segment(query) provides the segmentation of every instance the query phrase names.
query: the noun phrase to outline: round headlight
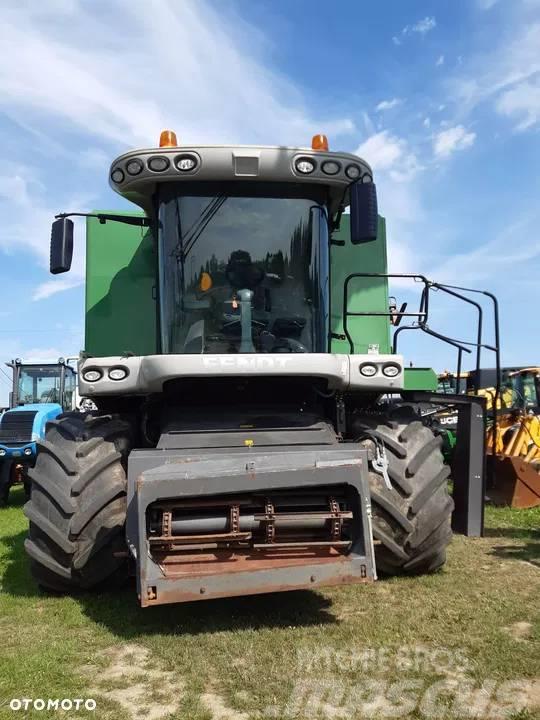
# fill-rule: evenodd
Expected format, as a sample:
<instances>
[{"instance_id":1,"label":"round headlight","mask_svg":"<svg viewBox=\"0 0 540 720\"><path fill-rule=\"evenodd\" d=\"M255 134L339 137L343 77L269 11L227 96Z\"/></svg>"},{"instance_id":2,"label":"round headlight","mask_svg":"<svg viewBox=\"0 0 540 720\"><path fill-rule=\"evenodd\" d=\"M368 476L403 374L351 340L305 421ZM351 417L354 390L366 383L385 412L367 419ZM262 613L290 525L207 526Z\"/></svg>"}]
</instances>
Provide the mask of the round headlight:
<instances>
[{"instance_id":1,"label":"round headlight","mask_svg":"<svg viewBox=\"0 0 540 720\"><path fill-rule=\"evenodd\" d=\"M6 450L2 448L0 448L0 457L2 457L6 455Z\"/></svg>"},{"instance_id":2,"label":"round headlight","mask_svg":"<svg viewBox=\"0 0 540 720\"><path fill-rule=\"evenodd\" d=\"M163 172L169 167L170 163L168 158L161 156L155 156L150 158L148 162L148 166L152 171L159 172Z\"/></svg>"},{"instance_id":3,"label":"round headlight","mask_svg":"<svg viewBox=\"0 0 540 720\"><path fill-rule=\"evenodd\" d=\"M138 174L142 172L143 168L143 164L139 159L134 159L129 161L126 165L126 170L128 174L133 176Z\"/></svg>"},{"instance_id":4,"label":"round headlight","mask_svg":"<svg viewBox=\"0 0 540 720\"><path fill-rule=\"evenodd\" d=\"M340 171L341 167L339 163L334 161L327 161L322 164L321 168L324 173L328 175L336 175Z\"/></svg>"},{"instance_id":5,"label":"round headlight","mask_svg":"<svg viewBox=\"0 0 540 720\"><path fill-rule=\"evenodd\" d=\"M128 376L128 372L126 368L116 367L118 368L113 368L109 371L108 375L111 380L119 381L124 379Z\"/></svg>"},{"instance_id":6,"label":"round headlight","mask_svg":"<svg viewBox=\"0 0 540 720\"><path fill-rule=\"evenodd\" d=\"M377 373L377 367L374 365L370 363L366 363L360 366L360 373L365 376L368 377L372 377L376 375Z\"/></svg>"},{"instance_id":7,"label":"round headlight","mask_svg":"<svg viewBox=\"0 0 540 720\"><path fill-rule=\"evenodd\" d=\"M123 171L121 169L117 168L111 173L111 178L114 183L121 183L124 179L125 176Z\"/></svg>"},{"instance_id":8,"label":"round headlight","mask_svg":"<svg viewBox=\"0 0 540 720\"><path fill-rule=\"evenodd\" d=\"M361 170L359 166L355 165L350 165L346 168L345 172L348 178L352 179L350 180L355 180L359 178L361 174Z\"/></svg>"},{"instance_id":9,"label":"round headlight","mask_svg":"<svg viewBox=\"0 0 540 720\"><path fill-rule=\"evenodd\" d=\"M32 449L27 447L27 448L23 449L25 450L23 451L26 456L28 456L32 455Z\"/></svg>"},{"instance_id":10,"label":"round headlight","mask_svg":"<svg viewBox=\"0 0 540 720\"><path fill-rule=\"evenodd\" d=\"M83 379L87 382L95 382L99 380L102 376L102 371L95 369L90 369L83 372L82 375Z\"/></svg>"},{"instance_id":11,"label":"round headlight","mask_svg":"<svg viewBox=\"0 0 540 720\"><path fill-rule=\"evenodd\" d=\"M295 167L297 171L303 174L309 174L314 171L316 166L314 161L306 158L301 158L296 161Z\"/></svg>"},{"instance_id":12,"label":"round headlight","mask_svg":"<svg viewBox=\"0 0 540 720\"><path fill-rule=\"evenodd\" d=\"M369 173L365 173L362 177L362 183L364 184L368 184L373 182L373 179Z\"/></svg>"},{"instance_id":13,"label":"round headlight","mask_svg":"<svg viewBox=\"0 0 540 720\"><path fill-rule=\"evenodd\" d=\"M197 165L197 160L193 156L189 156L185 155L186 156L180 156L175 159L175 164L178 170L185 172L193 170Z\"/></svg>"},{"instance_id":14,"label":"round headlight","mask_svg":"<svg viewBox=\"0 0 540 720\"><path fill-rule=\"evenodd\" d=\"M395 377L400 374L401 369L400 366L394 364L391 364L384 366L382 371L385 376L390 377Z\"/></svg>"}]
</instances>

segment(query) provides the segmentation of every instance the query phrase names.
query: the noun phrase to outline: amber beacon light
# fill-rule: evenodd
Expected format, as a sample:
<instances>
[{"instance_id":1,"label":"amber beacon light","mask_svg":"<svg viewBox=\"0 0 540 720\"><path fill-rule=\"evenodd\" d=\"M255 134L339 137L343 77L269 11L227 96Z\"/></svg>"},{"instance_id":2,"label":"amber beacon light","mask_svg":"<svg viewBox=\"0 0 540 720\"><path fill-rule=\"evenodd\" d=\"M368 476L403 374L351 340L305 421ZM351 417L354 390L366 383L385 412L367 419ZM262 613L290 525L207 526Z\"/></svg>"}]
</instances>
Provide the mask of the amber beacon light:
<instances>
[{"instance_id":1,"label":"amber beacon light","mask_svg":"<svg viewBox=\"0 0 540 720\"><path fill-rule=\"evenodd\" d=\"M170 130L163 130L160 135L159 147L178 147L177 138L175 132Z\"/></svg>"},{"instance_id":2,"label":"amber beacon light","mask_svg":"<svg viewBox=\"0 0 540 720\"><path fill-rule=\"evenodd\" d=\"M326 136L322 134L318 134L313 136L311 146L313 150L322 151L328 151L329 149L328 140Z\"/></svg>"}]
</instances>

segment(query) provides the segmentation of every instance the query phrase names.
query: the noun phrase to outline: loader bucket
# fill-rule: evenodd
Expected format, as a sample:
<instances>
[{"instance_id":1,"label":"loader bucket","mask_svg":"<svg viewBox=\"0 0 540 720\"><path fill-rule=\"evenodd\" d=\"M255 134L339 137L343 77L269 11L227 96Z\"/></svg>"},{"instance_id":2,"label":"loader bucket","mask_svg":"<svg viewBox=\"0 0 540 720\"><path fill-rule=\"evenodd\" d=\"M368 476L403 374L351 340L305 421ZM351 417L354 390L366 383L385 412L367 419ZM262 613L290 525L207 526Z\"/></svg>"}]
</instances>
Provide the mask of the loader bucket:
<instances>
[{"instance_id":1,"label":"loader bucket","mask_svg":"<svg viewBox=\"0 0 540 720\"><path fill-rule=\"evenodd\" d=\"M540 465L538 461L529 462L521 457L498 456L488 456L488 463L494 471L494 485L488 492L489 498L495 505L505 505L514 508L529 508L540 506Z\"/></svg>"}]
</instances>

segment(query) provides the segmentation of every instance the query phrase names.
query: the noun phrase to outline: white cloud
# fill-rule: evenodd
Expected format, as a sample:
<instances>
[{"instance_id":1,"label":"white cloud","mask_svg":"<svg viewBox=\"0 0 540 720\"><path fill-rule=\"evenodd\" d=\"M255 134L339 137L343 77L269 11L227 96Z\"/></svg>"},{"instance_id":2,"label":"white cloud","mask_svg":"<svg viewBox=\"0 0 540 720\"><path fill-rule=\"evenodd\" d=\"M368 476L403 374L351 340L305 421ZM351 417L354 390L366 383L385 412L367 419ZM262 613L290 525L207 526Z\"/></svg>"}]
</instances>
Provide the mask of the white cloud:
<instances>
[{"instance_id":1,"label":"white cloud","mask_svg":"<svg viewBox=\"0 0 540 720\"><path fill-rule=\"evenodd\" d=\"M410 31L424 35L434 29L437 24L434 16L427 16L426 17L414 24L410 29Z\"/></svg>"},{"instance_id":2,"label":"white cloud","mask_svg":"<svg viewBox=\"0 0 540 720\"><path fill-rule=\"evenodd\" d=\"M392 109L403 103L403 100L397 98L393 98L390 100L384 100L378 103L375 110L380 112Z\"/></svg>"},{"instance_id":3,"label":"white cloud","mask_svg":"<svg viewBox=\"0 0 540 720\"><path fill-rule=\"evenodd\" d=\"M82 167L93 170L97 170L104 173L111 163L111 158L104 150L95 147L91 147L80 152L78 159Z\"/></svg>"},{"instance_id":4,"label":"white cloud","mask_svg":"<svg viewBox=\"0 0 540 720\"><path fill-rule=\"evenodd\" d=\"M445 59L445 57L442 53L438 58L436 62L436 66L440 66L444 65Z\"/></svg>"},{"instance_id":5,"label":"white cloud","mask_svg":"<svg viewBox=\"0 0 540 720\"><path fill-rule=\"evenodd\" d=\"M395 45L401 45L404 37L412 34L413 33L419 34L423 36L435 28L437 24L435 17L431 16L427 16L411 25L407 25L403 27L399 34L392 37L392 40Z\"/></svg>"},{"instance_id":6,"label":"white cloud","mask_svg":"<svg viewBox=\"0 0 540 720\"><path fill-rule=\"evenodd\" d=\"M155 146L162 128L174 128L181 143L246 143L308 145L312 135L319 130L332 137L351 133L356 128L351 118L323 112L324 103L310 110L299 87L268 67L268 39L259 31L225 9L218 11L206 0L149 0L143 3L121 1L103 6L98 13L93 5L73 0L54 0L46 5L7 0L2 5L0 43L6 62L0 64L0 109L43 153L89 170L102 169L100 192L106 192L106 169L115 155L135 146ZM48 264L49 227L53 214L61 209L85 210L96 193L87 190L91 185L87 175L81 176L82 197L76 198L68 186L61 197L49 190L50 185L61 186L62 178L52 167L49 178L42 174L43 186L38 186L36 168L9 168L4 164L0 171L0 249L10 253L30 251L42 267ZM40 299L71 286L83 277L82 241L76 237L74 268L69 280L41 284L34 293ZM2 144L18 147L7 134ZM20 150L29 165L33 156Z\"/></svg>"},{"instance_id":7,"label":"white cloud","mask_svg":"<svg viewBox=\"0 0 540 720\"><path fill-rule=\"evenodd\" d=\"M35 290L31 298L35 301L46 299L59 292L81 286L84 282L84 279L76 275L58 279L53 279L40 284Z\"/></svg>"},{"instance_id":8,"label":"white cloud","mask_svg":"<svg viewBox=\"0 0 540 720\"><path fill-rule=\"evenodd\" d=\"M397 183L409 180L421 169L416 157L410 150L407 141L391 134L388 130L384 130L370 136L359 146L355 152L366 160L373 168L375 172L386 172L393 181Z\"/></svg>"},{"instance_id":9,"label":"white cloud","mask_svg":"<svg viewBox=\"0 0 540 720\"><path fill-rule=\"evenodd\" d=\"M4 172L0 177L0 214L5 220L0 226L0 249L9 254L22 251L31 253L42 267L48 268L49 262L50 225L58 209L49 206L44 197L44 188L39 179L39 172L33 167L5 165ZM74 253L71 280L78 279L79 285L84 275L84 239L81 220L75 219L75 234ZM83 211L91 202L90 196L76 195L66 195L65 206Z\"/></svg>"},{"instance_id":10,"label":"white cloud","mask_svg":"<svg viewBox=\"0 0 540 720\"><path fill-rule=\"evenodd\" d=\"M424 127L429 129L431 125L431 120L429 116L426 116L423 121L423 125Z\"/></svg>"},{"instance_id":11,"label":"white cloud","mask_svg":"<svg viewBox=\"0 0 540 720\"><path fill-rule=\"evenodd\" d=\"M502 273L510 266L514 268L516 284L519 271L526 276L531 262L540 259L540 245L529 242L528 238L537 226L538 218L537 214L522 218L512 225L506 228L493 239L467 252L455 253L429 269L429 275L442 282L455 282L456 278L460 279L459 284L479 287L487 281L491 281Z\"/></svg>"},{"instance_id":12,"label":"white cloud","mask_svg":"<svg viewBox=\"0 0 540 720\"><path fill-rule=\"evenodd\" d=\"M538 123L538 93L540 69L540 24L537 13L533 13L530 17L526 14L518 21L508 25L506 35L502 36L497 53L490 52L475 57L470 61L467 75L463 75L453 82L450 90L459 105L460 111L463 117L481 103L490 102L499 114L513 118L520 130L531 128Z\"/></svg>"},{"instance_id":13,"label":"white cloud","mask_svg":"<svg viewBox=\"0 0 540 720\"><path fill-rule=\"evenodd\" d=\"M439 132L434 138L433 145L435 155L440 158L447 157L457 150L462 150L472 146L477 135L473 132L468 132L462 125L458 125Z\"/></svg>"},{"instance_id":14,"label":"white cloud","mask_svg":"<svg viewBox=\"0 0 540 720\"><path fill-rule=\"evenodd\" d=\"M109 5L106 11L98 13L88 4L53 5L50 12L44 13L38 4L9 3L3 13L0 37L4 55L11 61L0 66L0 104L10 109L11 117L18 121L30 113L35 117L53 120L58 127L63 123L121 147L155 144L161 129L173 126L182 142L251 142L305 144L316 129L322 128L330 135L352 132L354 125L350 118L313 114L307 109L300 91L284 77L270 71L263 53L267 42L256 29L247 26L238 18L231 19L202 0L149 0L144 3L123 2Z\"/></svg>"},{"instance_id":15,"label":"white cloud","mask_svg":"<svg viewBox=\"0 0 540 720\"><path fill-rule=\"evenodd\" d=\"M496 103L496 108L499 113L508 116L520 118L515 129L524 130L530 128L540 122L540 78L535 78L534 80L521 83L503 92L498 99Z\"/></svg>"},{"instance_id":16,"label":"white cloud","mask_svg":"<svg viewBox=\"0 0 540 720\"><path fill-rule=\"evenodd\" d=\"M402 157L403 153L404 141L392 135L386 130L371 136L358 147L355 153L364 158L372 166L375 171L387 170L395 166L395 163Z\"/></svg>"}]
</instances>

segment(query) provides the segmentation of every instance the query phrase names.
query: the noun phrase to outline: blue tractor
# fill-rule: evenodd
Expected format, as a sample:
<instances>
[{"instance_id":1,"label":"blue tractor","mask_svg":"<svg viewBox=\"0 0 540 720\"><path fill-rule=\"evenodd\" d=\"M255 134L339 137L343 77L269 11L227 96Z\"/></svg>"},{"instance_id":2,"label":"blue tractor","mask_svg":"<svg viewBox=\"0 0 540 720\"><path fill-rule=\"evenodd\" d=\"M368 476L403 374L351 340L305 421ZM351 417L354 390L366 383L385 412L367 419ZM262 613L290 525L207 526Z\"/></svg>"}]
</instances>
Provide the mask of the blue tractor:
<instances>
[{"instance_id":1,"label":"blue tractor","mask_svg":"<svg viewBox=\"0 0 540 720\"><path fill-rule=\"evenodd\" d=\"M13 383L9 407L0 418L0 506L7 506L11 487L16 484L23 484L27 498L30 496L30 482L27 471L36 463L37 441L44 439L46 424L63 413L74 408L76 387L76 371L61 357L57 363L23 363L19 358L7 364L13 371Z\"/></svg>"}]
</instances>

